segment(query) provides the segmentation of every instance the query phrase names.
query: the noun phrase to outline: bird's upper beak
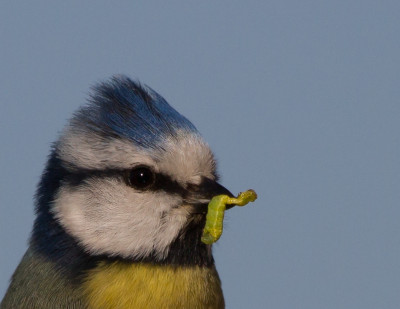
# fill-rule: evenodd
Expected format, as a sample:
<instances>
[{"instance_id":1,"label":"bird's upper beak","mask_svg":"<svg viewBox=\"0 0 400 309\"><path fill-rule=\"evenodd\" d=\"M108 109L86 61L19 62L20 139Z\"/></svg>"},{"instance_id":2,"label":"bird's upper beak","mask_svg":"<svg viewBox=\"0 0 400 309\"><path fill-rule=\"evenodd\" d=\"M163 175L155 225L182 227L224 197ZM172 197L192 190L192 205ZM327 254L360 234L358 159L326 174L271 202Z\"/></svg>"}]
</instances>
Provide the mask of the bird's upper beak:
<instances>
[{"instance_id":1,"label":"bird's upper beak","mask_svg":"<svg viewBox=\"0 0 400 309\"><path fill-rule=\"evenodd\" d=\"M227 195L230 197L234 197L232 193L227 189L216 181L205 177L203 177L201 183L197 185L190 185L188 188L188 195L185 200L187 203L197 206L198 209L205 213L207 212L207 206L210 201L214 196L221 195ZM232 207L230 204L227 208L228 209Z\"/></svg>"}]
</instances>

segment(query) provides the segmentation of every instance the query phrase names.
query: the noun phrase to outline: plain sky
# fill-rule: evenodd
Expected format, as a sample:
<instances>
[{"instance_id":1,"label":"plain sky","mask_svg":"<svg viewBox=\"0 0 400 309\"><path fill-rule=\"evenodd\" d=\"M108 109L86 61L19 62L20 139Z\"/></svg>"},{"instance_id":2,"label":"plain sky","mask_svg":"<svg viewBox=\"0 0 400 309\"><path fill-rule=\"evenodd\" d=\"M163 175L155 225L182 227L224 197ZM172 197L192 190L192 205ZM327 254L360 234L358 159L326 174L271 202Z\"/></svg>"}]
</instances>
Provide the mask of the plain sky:
<instances>
[{"instance_id":1,"label":"plain sky","mask_svg":"<svg viewBox=\"0 0 400 309\"><path fill-rule=\"evenodd\" d=\"M86 101L90 86L117 73L124 73L152 87L195 124L215 152L223 184L235 193L252 187L259 193L259 200L243 208L234 208L227 213L224 235L214 247L216 262L221 278L228 308L400 308L400 1L289 1L266 1L0 1L0 245L0 299L5 292L10 277L26 249L34 217L32 198L52 143L73 112Z\"/></svg>"}]
</instances>

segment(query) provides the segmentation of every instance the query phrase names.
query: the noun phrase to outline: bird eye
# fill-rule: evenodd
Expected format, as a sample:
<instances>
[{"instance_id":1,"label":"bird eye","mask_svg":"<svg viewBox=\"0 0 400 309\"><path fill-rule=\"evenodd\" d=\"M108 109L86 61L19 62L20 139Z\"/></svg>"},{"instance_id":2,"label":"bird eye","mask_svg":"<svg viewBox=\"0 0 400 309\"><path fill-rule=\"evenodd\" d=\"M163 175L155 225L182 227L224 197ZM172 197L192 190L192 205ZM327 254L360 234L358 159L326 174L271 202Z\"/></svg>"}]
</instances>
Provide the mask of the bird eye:
<instances>
[{"instance_id":1,"label":"bird eye","mask_svg":"<svg viewBox=\"0 0 400 309\"><path fill-rule=\"evenodd\" d=\"M136 189L138 189L142 190L147 189L153 185L155 180L155 175L153 171L149 168L145 166L141 166L135 168L131 170L128 176L128 179L129 185Z\"/></svg>"}]
</instances>

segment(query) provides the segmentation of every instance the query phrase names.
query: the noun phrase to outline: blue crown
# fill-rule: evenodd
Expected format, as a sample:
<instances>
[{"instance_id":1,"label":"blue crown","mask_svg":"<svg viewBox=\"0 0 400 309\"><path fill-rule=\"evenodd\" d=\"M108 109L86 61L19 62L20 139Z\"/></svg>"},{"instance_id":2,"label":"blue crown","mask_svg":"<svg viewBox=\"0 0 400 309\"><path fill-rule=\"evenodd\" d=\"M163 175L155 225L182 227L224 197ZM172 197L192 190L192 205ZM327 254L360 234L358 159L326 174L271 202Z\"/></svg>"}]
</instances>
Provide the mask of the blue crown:
<instances>
[{"instance_id":1,"label":"blue crown","mask_svg":"<svg viewBox=\"0 0 400 309\"><path fill-rule=\"evenodd\" d=\"M108 81L95 86L88 105L77 112L71 122L73 126L84 127L101 135L106 138L114 138L122 137L130 140L140 147L149 148L157 148L161 146L158 142L167 137L176 136L178 132L183 131L198 134L197 130L193 124L169 105L163 97L150 88L132 80L125 76L115 76Z\"/></svg>"}]
</instances>

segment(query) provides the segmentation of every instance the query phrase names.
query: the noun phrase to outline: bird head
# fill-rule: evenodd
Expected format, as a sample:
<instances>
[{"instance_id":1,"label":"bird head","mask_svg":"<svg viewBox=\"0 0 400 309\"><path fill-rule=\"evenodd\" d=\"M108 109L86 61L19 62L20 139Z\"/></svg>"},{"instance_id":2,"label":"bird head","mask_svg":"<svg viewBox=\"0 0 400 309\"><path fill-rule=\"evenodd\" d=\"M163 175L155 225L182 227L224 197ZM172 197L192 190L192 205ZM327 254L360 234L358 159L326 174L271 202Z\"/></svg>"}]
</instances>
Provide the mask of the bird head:
<instances>
[{"instance_id":1,"label":"bird head","mask_svg":"<svg viewBox=\"0 0 400 309\"><path fill-rule=\"evenodd\" d=\"M73 260L78 251L88 256L98 256L139 261L165 262L212 263L211 247L200 242L201 231L204 226L207 204L213 196L221 194L233 195L217 182L216 162L210 149L192 123L175 111L158 93L121 75L95 87L88 103L75 114L54 146L37 192L37 217L34 228L32 242L38 250L52 256L69 256L67 260Z\"/></svg>"}]
</instances>

